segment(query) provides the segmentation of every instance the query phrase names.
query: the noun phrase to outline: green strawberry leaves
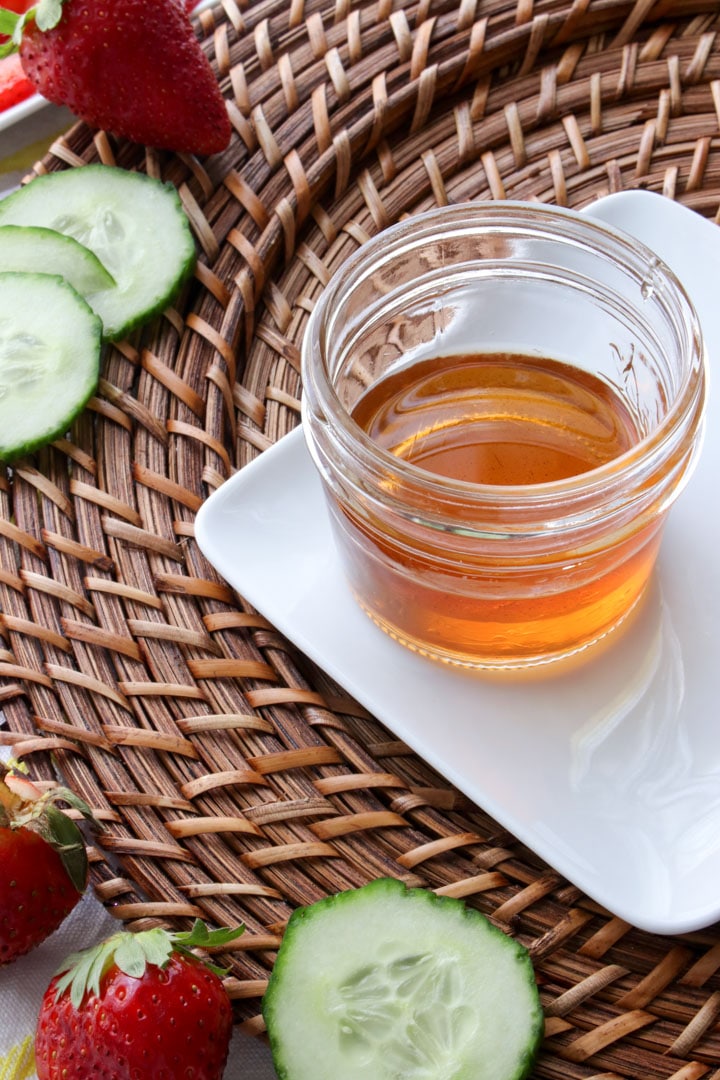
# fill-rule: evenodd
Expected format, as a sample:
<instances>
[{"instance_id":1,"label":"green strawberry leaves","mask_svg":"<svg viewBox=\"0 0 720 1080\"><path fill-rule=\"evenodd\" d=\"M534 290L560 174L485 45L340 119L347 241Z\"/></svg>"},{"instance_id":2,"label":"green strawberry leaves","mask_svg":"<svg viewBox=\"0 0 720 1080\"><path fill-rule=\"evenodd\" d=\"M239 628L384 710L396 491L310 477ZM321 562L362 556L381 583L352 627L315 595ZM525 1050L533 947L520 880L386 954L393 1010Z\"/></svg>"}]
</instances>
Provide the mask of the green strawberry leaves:
<instances>
[{"instance_id":1,"label":"green strawberry leaves","mask_svg":"<svg viewBox=\"0 0 720 1080\"><path fill-rule=\"evenodd\" d=\"M59 998L69 987L71 992L71 1002L76 1009L80 1007L86 992L99 994L99 986L102 975L112 964L118 935L114 935L98 947L71 954L66 959L61 969L63 973L57 984L57 997Z\"/></svg>"},{"instance_id":2,"label":"green strawberry leaves","mask_svg":"<svg viewBox=\"0 0 720 1080\"><path fill-rule=\"evenodd\" d=\"M194 921L191 931L174 933L171 937L175 951L187 955L191 955L191 948L217 948L228 944L237 938L244 930L244 926L231 929L225 928L210 931L200 919ZM205 966L219 976L226 974L226 970L204 959Z\"/></svg>"},{"instance_id":3,"label":"green strawberry leaves","mask_svg":"<svg viewBox=\"0 0 720 1080\"><path fill-rule=\"evenodd\" d=\"M88 875L88 862L84 840L81 832L76 823L53 805L49 804L45 809L45 817L41 833L46 840L59 854L65 869L74 887L79 893L83 893L87 885Z\"/></svg>"},{"instance_id":4,"label":"green strawberry leaves","mask_svg":"<svg viewBox=\"0 0 720 1080\"><path fill-rule=\"evenodd\" d=\"M135 935L130 934L121 937L114 954L114 960L118 967L127 975L134 978L141 978L148 963L163 967L167 962L171 953L171 944L163 933L151 930Z\"/></svg>"},{"instance_id":5,"label":"green strawberry leaves","mask_svg":"<svg viewBox=\"0 0 720 1080\"><path fill-rule=\"evenodd\" d=\"M30 19L34 18L35 8L30 9L24 13L20 14L0 7L0 34L6 36L8 40L0 44L0 59L13 53L17 52L22 39L23 29Z\"/></svg>"},{"instance_id":6,"label":"green strawberry leaves","mask_svg":"<svg viewBox=\"0 0 720 1080\"><path fill-rule=\"evenodd\" d=\"M5 9L0 8L0 34L6 36L8 40L0 44L0 59L17 51L19 40L15 41L16 30L25 17ZM18 32L20 37L22 33L22 27L21 25Z\"/></svg>"},{"instance_id":7,"label":"green strawberry leaves","mask_svg":"<svg viewBox=\"0 0 720 1080\"><path fill-rule=\"evenodd\" d=\"M114 964L128 977L142 979L148 964L162 968L166 966L174 952L197 959L191 948L223 947L244 933L244 926L209 931L201 920L196 920L190 931L170 933L159 927L135 933L120 931L96 946L71 954L58 969L59 978L56 985L56 995L58 1000L69 988L72 1006L79 1009L87 993L99 996L102 977ZM225 970L203 960L204 965L219 976L225 975Z\"/></svg>"},{"instance_id":8,"label":"green strawberry leaves","mask_svg":"<svg viewBox=\"0 0 720 1080\"><path fill-rule=\"evenodd\" d=\"M36 23L40 30L45 31L52 29L58 24L62 16L63 0L39 0L39 2L34 8L34 15Z\"/></svg>"},{"instance_id":9,"label":"green strawberry leaves","mask_svg":"<svg viewBox=\"0 0 720 1080\"><path fill-rule=\"evenodd\" d=\"M29 22L34 21L42 32L53 29L59 22L62 16L64 0L40 0L37 4L20 14L0 7L0 35L6 35L9 40L0 45L0 59L17 51L20 45L25 27Z\"/></svg>"}]
</instances>

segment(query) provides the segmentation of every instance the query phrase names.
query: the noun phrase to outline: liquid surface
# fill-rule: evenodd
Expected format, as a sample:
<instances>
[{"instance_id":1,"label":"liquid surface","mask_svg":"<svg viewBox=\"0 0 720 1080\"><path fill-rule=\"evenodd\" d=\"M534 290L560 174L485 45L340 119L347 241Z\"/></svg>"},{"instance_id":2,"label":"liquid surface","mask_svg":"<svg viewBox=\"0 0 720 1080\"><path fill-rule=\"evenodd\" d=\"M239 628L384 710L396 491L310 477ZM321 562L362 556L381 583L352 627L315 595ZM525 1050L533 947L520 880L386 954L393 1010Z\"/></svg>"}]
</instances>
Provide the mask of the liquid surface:
<instances>
[{"instance_id":1,"label":"liquid surface","mask_svg":"<svg viewBox=\"0 0 720 1080\"><path fill-rule=\"evenodd\" d=\"M356 406L352 416L378 445L422 469L457 480L493 485L529 485L559 480L591 470L623 454L638 441L638 430L631 413L612 387L593 375L553 359L501 353L430 358L391 374L370 388Z\"/></svg>"}]
</instances>

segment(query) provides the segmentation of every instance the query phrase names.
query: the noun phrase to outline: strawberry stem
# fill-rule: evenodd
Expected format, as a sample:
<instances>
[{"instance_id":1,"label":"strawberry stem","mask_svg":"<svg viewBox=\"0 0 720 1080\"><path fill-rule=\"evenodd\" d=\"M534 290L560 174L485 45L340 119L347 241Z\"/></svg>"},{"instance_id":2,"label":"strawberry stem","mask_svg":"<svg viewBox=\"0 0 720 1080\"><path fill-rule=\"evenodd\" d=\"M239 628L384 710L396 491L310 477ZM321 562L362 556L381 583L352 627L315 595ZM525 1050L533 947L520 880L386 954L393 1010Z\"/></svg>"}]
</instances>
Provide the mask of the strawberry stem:
<instances>
[{"instance_id":1,"label":"strawberry stem","mask_svg":"<svg viewBox=\"0 0 720 1080\"><path fill-rule=\"evenodd\" d=\"M6 782L7 777L12 775L11 769L2 762L0 762L0 808L8 813L3 813L3 818L10 819L12 811L16 810L23 803L18 795L12 791Z\"/></svg>"}]
</instances>

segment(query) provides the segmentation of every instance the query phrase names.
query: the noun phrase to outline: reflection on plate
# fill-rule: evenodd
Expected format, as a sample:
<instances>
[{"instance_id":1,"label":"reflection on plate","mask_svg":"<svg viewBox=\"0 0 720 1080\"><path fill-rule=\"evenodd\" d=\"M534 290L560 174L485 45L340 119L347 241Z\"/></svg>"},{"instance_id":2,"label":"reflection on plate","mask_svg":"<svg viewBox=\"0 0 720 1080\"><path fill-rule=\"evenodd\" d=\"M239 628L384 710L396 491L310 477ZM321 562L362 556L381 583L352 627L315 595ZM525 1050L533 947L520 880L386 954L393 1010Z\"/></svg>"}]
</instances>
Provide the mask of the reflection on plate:
<instances>
[{"instance_id":1,"label":"reflection on plate","mask_svg":"<svg viewBox=\"0 0 720 1080\"><path fill-rule=\"evenodd\" d=\"M670 516L653 585L631 621L579 664L550 666L537 674L518 676L474 673L434 663L403 648L380 631L354 604L337 562L321 489L299 429L291 433L228 481L203 505L197 519L196 534L201 548L227 581L394 733L558 871L615 914L644 929L664 933L685 932L720 918L720 735L714 719L720 692L720 568L715 473L720 466L720 408L711 394L706 438L697 471ZM711 356L720 351L720 310L714 290L720 275L720 234L716 226L668 199L645 192L628 192L601 199L587 212L644 240L677 271L697 306Z\"/></svg>"}]
</instances>

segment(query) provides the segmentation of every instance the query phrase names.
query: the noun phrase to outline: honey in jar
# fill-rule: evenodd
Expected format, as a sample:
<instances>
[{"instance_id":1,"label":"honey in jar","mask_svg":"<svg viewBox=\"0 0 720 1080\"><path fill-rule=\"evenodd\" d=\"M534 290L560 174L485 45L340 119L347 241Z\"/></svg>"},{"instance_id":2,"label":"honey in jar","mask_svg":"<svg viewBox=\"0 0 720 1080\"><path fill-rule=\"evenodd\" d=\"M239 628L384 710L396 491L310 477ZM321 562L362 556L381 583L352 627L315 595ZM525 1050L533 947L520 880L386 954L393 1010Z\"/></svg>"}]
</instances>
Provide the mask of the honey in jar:
<instances>
[{"instance_id":1,"label":"honey in jar","mask_svg":"<svg viewBox=\"0 0 720 1080\"><path fill-rule=\"evenodd\" d=\"M518 354L436 356L398 369L372 385L358 401L351 416L376 445L417 468L460 483L508 488L553 483L595 469L621 456L640 440L637 422L624 399L598 376L554 359ZM597 557L592 577L559 592L547 590L548 573L573 577L572 558L564 551L561 565L533 567L532 562L513 573L503 572L500 551L494 575L486 554L479 567L469 552L460 553L453 568L447 567L440 588L435 585L435 570L447 559L446 535L455 523L460 535L467 526L461 502L451 508L441 541L435 543L432 532L421 541L411 522L404 528L392 514L371 523L353 520L352 578L356 593L372 617L412 646L424 651L429 641L438 650L461 656L487 653L540 655L565 649L568 644L597 636L598 622L612 627L642 592L656 548L657 524ZM468 593L467 584L475 574L477 586ZM585 538L585 547L592 544L592 534Z\"/></svg>"}]
</instances>

